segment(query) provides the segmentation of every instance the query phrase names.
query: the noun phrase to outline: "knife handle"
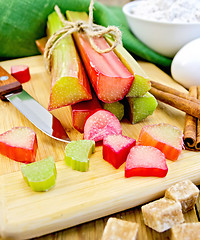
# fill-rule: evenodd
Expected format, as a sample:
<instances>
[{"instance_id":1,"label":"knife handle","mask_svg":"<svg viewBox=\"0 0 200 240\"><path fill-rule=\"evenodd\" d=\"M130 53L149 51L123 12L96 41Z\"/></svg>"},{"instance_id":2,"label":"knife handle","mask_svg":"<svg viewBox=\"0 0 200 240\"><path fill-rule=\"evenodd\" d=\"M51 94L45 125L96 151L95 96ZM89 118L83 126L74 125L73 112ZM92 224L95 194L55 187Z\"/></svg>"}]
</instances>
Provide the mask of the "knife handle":
<instances>
[{"instance_id":1,"label":"knife handle","mask_svg":"<svg viewBox=\"0 0 200 240\"><path fill-rule=\"evenodd\" d=\"M20 82L18 81L3 68L0 65L0 99L2 100L6 100L5 95L12 93L21 92L22 90L22 86Z\"/></svg>"}]
</instances>

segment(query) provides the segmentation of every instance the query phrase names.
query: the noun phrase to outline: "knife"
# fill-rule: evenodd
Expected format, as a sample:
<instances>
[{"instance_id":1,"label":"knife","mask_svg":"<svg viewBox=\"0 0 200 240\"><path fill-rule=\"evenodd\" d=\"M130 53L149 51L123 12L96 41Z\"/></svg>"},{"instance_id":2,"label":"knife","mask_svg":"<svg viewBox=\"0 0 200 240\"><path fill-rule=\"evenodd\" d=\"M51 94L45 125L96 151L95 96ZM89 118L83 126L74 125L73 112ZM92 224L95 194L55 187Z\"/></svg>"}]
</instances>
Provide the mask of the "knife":
<instances>
[{"instance_id":1,"label":"knife","mask_svg":"<svg viewBox=\"0 0 200 240\"><path fill-rule=\"evenodd\" d=\"M38 128L43 132L49 136L57 140L68 143L70 140L59 120L54 116L46 109L43 107L32 97L23 89L21 83L18 81L4 69L0 65L0 99L6 101L4 100L9 100L24 116Z\"/></svg>"}]
</instances>

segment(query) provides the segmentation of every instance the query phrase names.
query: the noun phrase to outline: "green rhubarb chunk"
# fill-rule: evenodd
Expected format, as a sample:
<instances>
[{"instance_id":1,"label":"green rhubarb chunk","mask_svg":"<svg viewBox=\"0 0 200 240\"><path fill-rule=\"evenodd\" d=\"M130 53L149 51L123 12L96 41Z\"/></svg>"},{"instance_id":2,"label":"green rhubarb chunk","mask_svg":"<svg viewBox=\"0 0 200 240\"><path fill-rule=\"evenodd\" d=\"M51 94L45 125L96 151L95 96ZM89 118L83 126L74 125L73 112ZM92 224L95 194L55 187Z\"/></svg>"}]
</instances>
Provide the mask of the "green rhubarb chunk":
<instances>
[{"instance_id":1,"label":"green rhubarb chunk","mask_svg":"<svg viewBox=\"0 0 200 240\"><path fill-rule=\"evenodd\" d=\"M129 98L128 99L130 110L130 115L129 113L130 119L133 125L134 124L141 121L146 118L150 115L152 115L157 106L157 102L155 98L151 93L147 92L144 96L140 97L132 98L133 97Z\"/></svg>"},{"instance_id":2,"label":"green rhubarb chunk","mask_svg":"<svg viewBox=\"0 0 200 240\"><path fill-rule=\"evenodd\" d=\"M127 95L125 96L130 97L140 97L142 96L150 90L151 86L150 79L138 63L128 51L121 45L117 45L117 47L113 50L118 57L121 61L127 68L133 75L134 73L135 78L129 91ZM106 35L106 39L109 44L111 44L114 42L111 35Z\"/></svg>"},{"instance_id":3,"label":"green rhubarb chunk","mask_svg":"<svg viewBox=\"0 0 200 240\"><path fill-rule=\"evenodd\" d=\"M103 103L103 107L104 109L109 111L115 115L118 119L120 122L124 116L124 105L122 103L118 102L114 102L112 103Z\"/></svg>"},{"instance_id":4,"label":"green rhubarb chunk","mask_svg":"<svg viewBox=\"0 0 200 240\"><path fill-rule=\"evenodd\" d=\"M47 158L33 163L27 164L22 164L21 167L21 171L25 181L30 186L33 191L40 192L48 191L49 190L55 185L57 173L55 162L53 157L49 157Z\"/></svg>"},{"instance_id":5,"label":"green rhubarb chunk","mask_svg":"<svg viewBox=\"0 0 200 240\"><path fill-rule=\"evenodd\" d=\"M91 140L79 140L77 141L72 141L69 143L68 144L65 149L65 163L69 166L74 170L80 171L83 172L88 171L89 167L89 158L91 155L95 150L95 141Z\"/></svg>"}]
</instances>

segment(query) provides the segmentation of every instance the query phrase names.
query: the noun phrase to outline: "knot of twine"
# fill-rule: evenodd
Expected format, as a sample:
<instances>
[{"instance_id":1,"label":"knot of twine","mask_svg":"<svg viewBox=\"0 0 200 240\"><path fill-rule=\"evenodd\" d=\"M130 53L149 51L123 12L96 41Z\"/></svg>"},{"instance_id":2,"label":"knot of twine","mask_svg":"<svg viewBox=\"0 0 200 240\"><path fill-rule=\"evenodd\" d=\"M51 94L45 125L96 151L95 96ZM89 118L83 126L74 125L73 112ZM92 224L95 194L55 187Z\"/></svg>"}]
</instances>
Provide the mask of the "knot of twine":
<instances>
[{"instance_id":1,"label":"knot of twine","mask_svg":"<svg viewBox=\"0 0 200 240\"><path fill-rule=\"evenodd\" d=\"M57 13L64 27L59 30L52 35L47 42L45 47L44 56L46 64L46 66L49 72L50 72L50 67L51 69L50 62L51 56L55 48L60 41L65 38L69 35L75 32L84 32L88 37L91 45L93 49L99 53L106 53L111 51L119 44L121 44L121 31L115 26L108 26L107 28L93 23L93 10L94 0L91 0L89 8L89 22L87 23L83 21L70 22L70 21L65 20L65 19L57 5L55 6L55 10ZM109 47L105 49L100 49L95 43L93 38L96 37L101 37L109 33L114 37L114 41L112 45Z\"/></svg>"}]
</instances>

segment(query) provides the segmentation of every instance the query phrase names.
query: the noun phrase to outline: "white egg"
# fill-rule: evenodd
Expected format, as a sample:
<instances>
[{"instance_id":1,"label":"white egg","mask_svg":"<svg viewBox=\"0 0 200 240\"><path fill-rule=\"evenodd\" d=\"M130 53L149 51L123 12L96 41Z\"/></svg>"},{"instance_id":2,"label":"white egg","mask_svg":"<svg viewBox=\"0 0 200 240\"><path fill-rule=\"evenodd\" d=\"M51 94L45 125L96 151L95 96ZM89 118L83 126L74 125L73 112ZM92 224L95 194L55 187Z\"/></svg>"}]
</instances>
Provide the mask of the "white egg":
<instances>
[{"instance_id":1,"label":"white egg","mask_svg":"<svg viewBox=\"0 0 200 240\"><path fill-rule=\"evenodd\" d=\"M196 85L196 86L200 85L200 38L197 39L192 41L187 44L179 50L172 61L171 70L172 77L178 82L186 88L188 88L191 86Z\"/></svg>"}]
</instances>

